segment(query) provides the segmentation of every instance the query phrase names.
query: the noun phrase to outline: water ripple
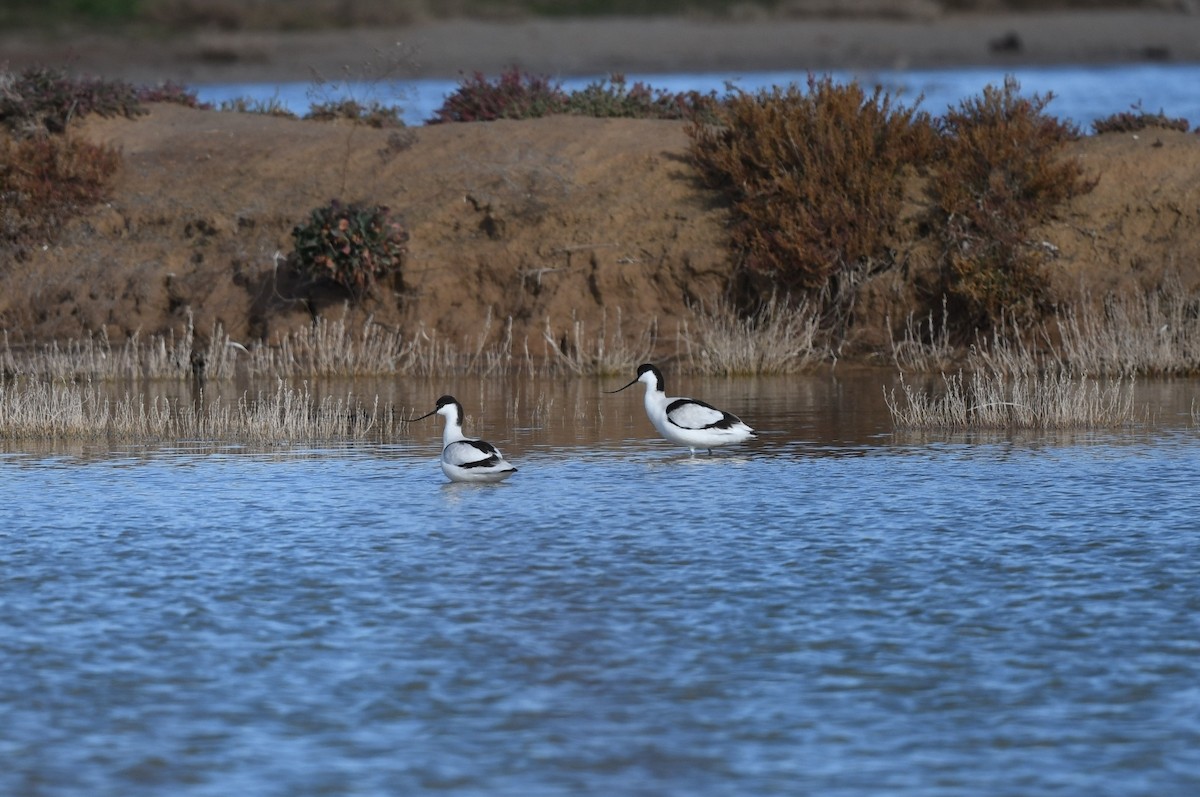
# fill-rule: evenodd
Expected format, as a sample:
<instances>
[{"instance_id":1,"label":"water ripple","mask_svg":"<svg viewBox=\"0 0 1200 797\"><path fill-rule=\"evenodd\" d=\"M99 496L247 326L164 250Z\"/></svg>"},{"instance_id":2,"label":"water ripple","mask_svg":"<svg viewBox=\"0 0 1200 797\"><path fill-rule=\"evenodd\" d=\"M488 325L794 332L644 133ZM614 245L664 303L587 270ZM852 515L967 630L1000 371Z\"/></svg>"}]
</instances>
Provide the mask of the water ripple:
<instances>
[{"instance_id":1,"label":"water ripple","mask_svg":"<svg viewBox=\"0 0 1200 797\"><path fill-rule=\"evenodd\" d=\"M608 448L528 449L513 480L490 488L445 484L430 451L407 445L271 453L132 452L87 460L10 454L0 459L0 606L0 703L5 707L0 792L11 794L574 794L943 795L1014 793L1191 794L1200 786L1200 541L1194 519L1200 511L1200 441L1185 433L1130 445L1117 439L1073 445L931 443L838 448L789 444L690 458L650 441Z\"/></svg>"}]
</instances>

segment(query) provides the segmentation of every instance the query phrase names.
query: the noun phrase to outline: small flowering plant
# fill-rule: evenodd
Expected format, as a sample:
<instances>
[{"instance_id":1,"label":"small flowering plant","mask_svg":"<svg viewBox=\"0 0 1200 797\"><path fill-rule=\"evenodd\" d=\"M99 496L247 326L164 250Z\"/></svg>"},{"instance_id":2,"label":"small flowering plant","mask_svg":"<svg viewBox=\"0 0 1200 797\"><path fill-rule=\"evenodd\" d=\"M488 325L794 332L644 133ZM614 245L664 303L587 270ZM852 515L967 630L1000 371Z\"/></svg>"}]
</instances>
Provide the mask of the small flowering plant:
<instances>
[{"instance_id":1,"label":"small flowering plant","mask_svg":"<svg viewBox=\"0 0 1200 797\"><path fill-rule=\"evenodd\" d=\"M293 228L294 249L289 260L297 270L315 280L327 280L344 287L357 302L372 293L378 280L400 273L409 235L399 220L383 205L344 204L332 199L328 205L314 209L307 222Z\"/></svg>"}]
</instances>

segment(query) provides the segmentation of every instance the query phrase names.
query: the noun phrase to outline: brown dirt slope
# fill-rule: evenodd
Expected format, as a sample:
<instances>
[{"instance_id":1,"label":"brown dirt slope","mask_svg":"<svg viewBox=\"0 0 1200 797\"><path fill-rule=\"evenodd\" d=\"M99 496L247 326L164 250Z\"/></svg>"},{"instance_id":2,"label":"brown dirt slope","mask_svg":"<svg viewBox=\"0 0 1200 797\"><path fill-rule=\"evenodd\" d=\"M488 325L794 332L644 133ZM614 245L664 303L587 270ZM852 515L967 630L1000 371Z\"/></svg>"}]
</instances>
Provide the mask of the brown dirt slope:
<instances>
[{"instance_id":1,"label":"brown dirt slope","mask_svg":"<svg viewBox=\"0 0 1200 797\"><path fill-rule=\"evenodd\" d=\"M559 336L578 319L592 332L620 309L627 333L639 332L654 319L668 339L693 302L719 297L733 271L725 240L726 210L719 197L703 187L685 157L687 140L681 123L557 117L531 121L432 126L410 130L416 140L405 149L389 143L389 132L344 124L311 122L159 105L137 120L91 118L71 133L120 148L125 158L109 202L87 213L27 260L0 264L0 325L15 343L61 340L104 331L112 338L179 330L191 315L202 333L219 324L237 340L266 338L311 321L311 310L340 317L341 303L309 305L280 276L277 253L290 251L292 227L332 198L383 204L401 213L412 235L401 284L385 286L377 299L349 314L413 332L422 325L456 344L472 344L490 315L494 337L511 316L517 345L527 338L538 352L547 323ZM1101 179L1095 191L1078 199L1039 236L1058 248L1054 278L1063 293L1141 290L1176 279L1184 290L1200 290L1200 137L1163 130L1087 138L1068 151ZM887 315L895 321L921 309L911 285L894 271L865 286L852 336L863 348L885 345Z\"/></svg>"}]
</instances>

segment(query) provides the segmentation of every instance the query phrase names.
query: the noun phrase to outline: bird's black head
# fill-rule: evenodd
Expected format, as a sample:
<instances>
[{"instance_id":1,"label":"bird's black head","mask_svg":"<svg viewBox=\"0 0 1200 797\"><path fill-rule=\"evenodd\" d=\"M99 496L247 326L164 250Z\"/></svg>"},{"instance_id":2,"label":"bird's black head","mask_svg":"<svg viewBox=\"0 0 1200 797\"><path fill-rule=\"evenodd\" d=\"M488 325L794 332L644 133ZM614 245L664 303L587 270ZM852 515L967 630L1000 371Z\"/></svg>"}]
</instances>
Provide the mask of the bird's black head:
<instances>
[{"instance_id":1,"label":"bird's black head","mask_svg":"<svg viewBox=\"0 0 1200 797\"><path fill-rule=\"evenodd\" d=\"M446 407L452 406L456 409L457 423L460 427L463 422L463 413L461 405L452 395L444 395L437 400L435 409L419 417L411 419L413 421L420 420L440 412Z\"/></svg>"},{"instance_id":2,"label":"bird's black head","mask_svg":"<svg viewBox=\"0 0 1200 797\"><path fill-rule=\"evenodd\" d=\"M663 377L660 371L654 365L646 363L639 366L637 370L637 381L643 380L643 377L648 373L653 374L655 381L657 390L661 392L665 390Z\"/></svg>"},{"instance_id":3,"label":"bird's black head","mask_svg":"<svg viewBox=\"0 0 1200 797\"><path fill-rule=\"evenodd\" d=\"M638 367L635 379L621 388L613 391L604 391L608 393L615 393L620 392L641 381L646 381L643 377L647 374L652 374L656 384L656 389L660 391L664 390L661 372L654 366L650 364L643 364Z\"/></svg>"}]
</instances>

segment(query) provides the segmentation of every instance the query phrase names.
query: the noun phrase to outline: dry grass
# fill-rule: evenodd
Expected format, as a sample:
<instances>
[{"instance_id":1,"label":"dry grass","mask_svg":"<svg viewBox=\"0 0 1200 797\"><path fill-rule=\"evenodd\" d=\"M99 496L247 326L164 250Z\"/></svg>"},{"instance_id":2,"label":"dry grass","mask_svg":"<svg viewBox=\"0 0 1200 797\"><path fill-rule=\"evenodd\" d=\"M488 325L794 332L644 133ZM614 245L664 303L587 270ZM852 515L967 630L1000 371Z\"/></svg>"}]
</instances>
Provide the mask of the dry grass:
<instances>
[{"instance_id":1,"label":"dry grass","mask_svg":"<svg viewBox=\"0 0 1200 797\"><path fill-rule=\"evenodd\" d=\"M1118 381L1104 385L1087 378L1076 378L1066 371L1039 374L1013 375L991 370L976 370L965 377L962 372L942 378L942 389L939 394L921 391L901 379L901 397L893 391L885 391L884 398L897 428L905 430L1024 430L1035 429L1048 430L1114 428L1134 423L1132 383Z\"/></svg>"},{"instance_id":2,"label":"dry grass","mask_svg":"<svg viewBox=\"0 0 1200 797\"><path fill-rule=\"evenodd\" d=\"M599 331L589 338L585 323L577 318L573 320L569 333L556 334L547 320L543 335L545 347L545 361L550 372L581 376L588 375L609 375L625 373L636 369L639 364L650 360L658 337L656 319L652 319L636 337L631 338L625 335L623 328L623 315L619 307L610 329L607 310L603 312Z\"/></svg>"},{"instance_id":3,"label":"dry grass","mask_svg":"<svg viewBox=\"0 0 1200 797\"><path fill-rule=\"evenodd\" d=\"M290 379L370 376L375 375L442 376L458 375L501 376L523 373L545 375L604 375L626 371L649 358L657 339L657 324L652 320L637 337L626 337L619 310L614 324L609 324L607 315L593 335L582 320L575 320L567 332L557 333L547 321L541 357L534 357L527 340L519 352L513 339L511 318L497 337L493 335L494 320L489 314L475 339L455 343L422 326L412 336L368 320L358 329L341 320L320 319L314 324L285 334L270 344L261 342L243 346L218 329L210 339L201 339L190 323L177 337L174 332L145 339L137 335L116 346L103 334L79 340L50 344L29 350L15 350L5 334L0 342L0 374L49 380L179 380L201 376L206 380L227 380L239 376L260 379Z\"/></svg>"},{"instance_id":4,"label":"dry grass","mask_svg":"<svg viewBox=\"0 0 1200 797\"><path fill-rule=\"evenodd\" d=\"M1019 327L1004 317L985 335L977 334L973 344L965 348L954 345L944 306L940 322L931 312L923 324L909 317L901 338L892 342L892 360L903 373L940 373L962 365L968 370L987 370L1011 375L1036 373L1050 369L1095 376L1131 377L1192 375L1200 372L1200 296L1170 282L1158 290L1127 297L1110 296L1100 303L1083 293L1046 323Z\"/></svg>"},{"instance_id":5,"label":"dry grass","mask_svg":"<svg viewBox=\"0 0 1200 797\"><path fill-rule=\"evenodd\" d=\"M164 440L231 441L260 445L318 441L355 440L388 440L396 437L408 427L403 413L391 406L381 406L378 398L366 403L354 396L316 398L307 387L291 388L280 381L273 393L243 394L235 401L201 400L196 403L159 397L149 400L127 393L117 400L93 384L52 381L0 380L0 439L41 441L67 439L118 441L160 441Z\"/></svg>"},{"instance_id":6,"label":"dry grass","mask_svg":"<svg viewBox=\"0 0 1200 797\"><path fill-rule=\"evenodd\" d=\"M1060 348L1062 361L1077 372L1126 376L1136 374L1170 375L1193 374L1200 370L1200 296L1186 293L1177 285L1168 285L1159 290L1130 298L1108 298L1100 306L1084 297L1074 307L1057 317L1057 327L1061 341Z\"/></svg>"},{"instance_id":7,"label":"dry grass","mask_svg":"<svg viewBox=\"0 0 1200 797\"><path fill-rule=\"evenodd\" d=\"M962 358L962 351L952 342L949 324L949 313L944 296L940 321L936 319L931 311L923 323L910 314L906 320L903 338L899 341L893 337L891 342L892 360L900 372L914 372L935 373L945 371ZM886 320L887 329L894 329L889 315Z\"/></svg>"},{"instance_id":8,"label":"dry grass","mask_svg":"<svg viewBox=\"0 0 1200 797\"><path fill-rule=\"evenodd\" d=\"M232 375L237 351L246 349L218 333L206 346L197 340L190 323L177 339L173 332L163 336L151 336L147 341L136 333L119 346L114 346L103 331L99 335L60 343L56 342L28 350L13 350L6 330L3 334L3 347L0 351L0 374L49 380L128 380L185 378L193 373L193 363L203 359L208 373L219 376Z\"/></svg>"},{"instance_id":9,"label":"dry grass","mask_svg":"<svg viewBox=\"0 0 1200 797\"><path fill-rule=\"evenodd\" d=\"M796 304L772 296L755 314L747 317L727 302L719 301L707 307L700 305L692 308L695 328L685 320L680 335L681 355L678 366L685 372L709 375L740 375L796 373L807 369L826 358L827 350L818 343L820 313L810 302L803 300Z\"/></svg>"}]
</instances>

